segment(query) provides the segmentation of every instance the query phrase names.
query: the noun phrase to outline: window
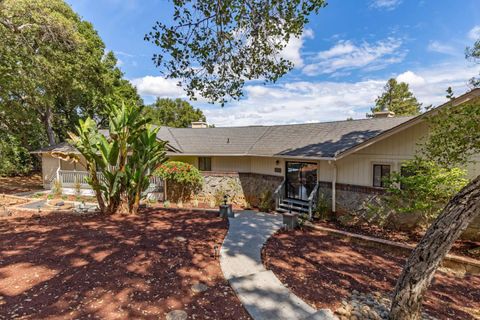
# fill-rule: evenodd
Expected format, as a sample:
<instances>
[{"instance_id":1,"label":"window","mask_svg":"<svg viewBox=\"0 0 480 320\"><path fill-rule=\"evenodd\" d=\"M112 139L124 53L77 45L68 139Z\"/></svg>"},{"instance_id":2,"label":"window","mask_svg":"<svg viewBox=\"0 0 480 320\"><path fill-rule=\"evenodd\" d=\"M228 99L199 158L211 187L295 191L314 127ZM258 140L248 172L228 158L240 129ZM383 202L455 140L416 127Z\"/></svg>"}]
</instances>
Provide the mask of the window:
<instances>
[{"instance_id":1,"label":"window","mask_svg":"<svg viewBox=\"0 0 480 320\"><path fill-rule=\"evenodd\" d=\"M373 186L376 187L384 187L384 179L390 175L390 170L391 166L389 165L384 165L374 164L373 167Z\"/></svg>"},{"instance_id":2,"label":"window","mask_svg":"<svg viewBox=\"0 0 480 320\"><path fill-rule=\"evenodd\" d=\"M211 157L199 157L198 160L199 166L199 170L202 171L211 171Z\"/></svg>"}]
</instances>

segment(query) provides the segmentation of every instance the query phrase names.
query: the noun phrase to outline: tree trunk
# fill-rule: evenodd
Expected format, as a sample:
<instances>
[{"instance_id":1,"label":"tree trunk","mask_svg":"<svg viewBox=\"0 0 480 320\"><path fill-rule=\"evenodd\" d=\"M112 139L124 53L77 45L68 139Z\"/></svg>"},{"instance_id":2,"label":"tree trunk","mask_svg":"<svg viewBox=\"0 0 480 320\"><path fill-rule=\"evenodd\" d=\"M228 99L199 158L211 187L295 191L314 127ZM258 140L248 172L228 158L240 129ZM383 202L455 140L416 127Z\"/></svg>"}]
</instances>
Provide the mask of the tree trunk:
<instances>
[{"instance_id":1,"label":"tree trunk","mask_svg":"<svg viewBox=\"0 0 480 320\"><path fill-rule=\"evenodd\" d=\"M52 124L52 115L51 111L49 107L47 107L43 115L43 121L47 135L49 143L50 146L55 145L56 141L55 140L55 135L53 131Z\"/></svg>"},{"instance_id":2,"label":"tree trunk","mask_svg":"<svg viewBox=\"0 0 480 320\"><path fill-rule=\"evenodd\" d=\"M424 236L411 254L397 282L392 303L389 319L394 320L412 320L421 319L421 308L424 294L430 284L435 272L442 261L449 251L456 240L480 212L480 176L478 176L458 193L447 205L438 217L427 230Z\"/></svg>"}]
</instances>

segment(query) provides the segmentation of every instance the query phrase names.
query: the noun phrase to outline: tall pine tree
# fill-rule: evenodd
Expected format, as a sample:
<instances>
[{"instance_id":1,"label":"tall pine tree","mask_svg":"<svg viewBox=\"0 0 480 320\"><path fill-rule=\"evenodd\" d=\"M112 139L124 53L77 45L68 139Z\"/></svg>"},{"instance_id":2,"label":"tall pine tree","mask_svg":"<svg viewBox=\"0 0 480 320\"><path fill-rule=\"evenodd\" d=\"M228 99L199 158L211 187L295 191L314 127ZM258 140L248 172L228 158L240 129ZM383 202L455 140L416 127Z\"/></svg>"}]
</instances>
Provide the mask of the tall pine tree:
<instances>
[{"instance_id":1,"label":"tall pine tree","mask_svg":"<svg viewBox=\"0 0 480 320\"><path fill-rule=\"evenodd\" d=\"M390 78L384 88L384 92L375 101L375 107L371 108L372 113L387 109L393 112L398 116L407 116L418 115L422 104L418 102L416 98L410 90L408 84L403 82L398 82L395 78Z\"/></svg>"}]
</instances>

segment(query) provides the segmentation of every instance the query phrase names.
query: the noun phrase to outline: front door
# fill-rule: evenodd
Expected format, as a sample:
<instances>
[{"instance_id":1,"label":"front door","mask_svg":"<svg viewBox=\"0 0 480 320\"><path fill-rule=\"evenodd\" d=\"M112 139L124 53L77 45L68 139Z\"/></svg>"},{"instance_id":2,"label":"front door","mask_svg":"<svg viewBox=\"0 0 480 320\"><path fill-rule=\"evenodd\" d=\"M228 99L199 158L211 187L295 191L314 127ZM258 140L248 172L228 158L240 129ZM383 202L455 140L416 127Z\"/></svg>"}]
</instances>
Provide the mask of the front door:
<instances>
[{"instance_id":1,"label":"front door","mask_svg":"<svg viewBox=\"0 0 480 320\"><path fill-rule=\"evenodd\" d=\"M315 187L317 180L317 170L318 166L314 163L298 162L286 162L286 197L291 199L302 200L306 201L311 193Z\"/></svg>"}]
</instances>

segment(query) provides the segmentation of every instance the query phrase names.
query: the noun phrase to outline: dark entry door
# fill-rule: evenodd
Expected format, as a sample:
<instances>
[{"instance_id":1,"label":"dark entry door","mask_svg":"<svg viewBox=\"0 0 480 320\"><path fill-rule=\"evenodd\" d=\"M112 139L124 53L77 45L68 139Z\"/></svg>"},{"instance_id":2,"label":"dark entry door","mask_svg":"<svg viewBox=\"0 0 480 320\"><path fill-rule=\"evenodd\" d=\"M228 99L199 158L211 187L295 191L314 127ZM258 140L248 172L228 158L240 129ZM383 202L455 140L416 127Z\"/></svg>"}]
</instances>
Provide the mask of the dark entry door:
<instances>
[{"instance_id":1,"label":"dark entry door","mask_svg":"<svg viewBox=\"0 0 480 320\"><path fill-rule=\"evenodd\" d=\"M286 197L291 199L302 200L306 201L313 190L316 184L317 180L317 164L313 163L297 162L286 162Z\"/></svg>"}]
</instances>

